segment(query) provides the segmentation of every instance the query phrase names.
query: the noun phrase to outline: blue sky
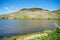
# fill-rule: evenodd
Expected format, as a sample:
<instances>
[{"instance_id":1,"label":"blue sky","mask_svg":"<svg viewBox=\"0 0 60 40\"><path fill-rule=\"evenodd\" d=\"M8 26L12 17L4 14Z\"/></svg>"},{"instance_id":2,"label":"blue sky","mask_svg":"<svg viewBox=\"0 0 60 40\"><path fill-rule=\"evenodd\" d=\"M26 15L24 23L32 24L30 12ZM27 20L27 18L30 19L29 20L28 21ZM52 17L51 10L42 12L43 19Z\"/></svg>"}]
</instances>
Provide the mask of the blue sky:
<instances>
[{"instance_id":1,"label":"blue sky","mask_svg":"<svg viewBox=\"0 0 60 40\"><path fill-rule=\"evenodd\" d=\"M51 11L54 10L60 9L60 5L59 7L60 3L60 0L0 0L0 16L2 14L6 14L17 11L23 8L41 8L46 9Z\"/></svg>"}]
</instances>

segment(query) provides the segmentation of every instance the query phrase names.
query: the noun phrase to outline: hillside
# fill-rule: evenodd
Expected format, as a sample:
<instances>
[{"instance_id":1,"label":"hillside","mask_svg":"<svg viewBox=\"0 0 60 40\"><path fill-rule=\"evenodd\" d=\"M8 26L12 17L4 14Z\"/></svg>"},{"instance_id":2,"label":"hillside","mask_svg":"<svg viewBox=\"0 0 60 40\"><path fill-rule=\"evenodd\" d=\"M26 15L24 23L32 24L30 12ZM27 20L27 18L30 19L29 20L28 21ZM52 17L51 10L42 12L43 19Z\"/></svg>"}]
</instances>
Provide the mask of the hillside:
<instances>
[{"instance_id":1,"label":"hillside","mask_svg":"<svg viewBox=\"0 0 60 40\"><path fill-rule=\"evenodd\" d=\"M36 20L49 19L50 20L51 19L55 19L53 20L58 19L56 20L60 19L60 10L51 11L45 10L41 8L28 8L30 9L25 8L18 11L19 12L15 12L8 14L0 15L0 19L9 19L10 21L10 19L23 20Z\"/></svg>"}]
</instances>

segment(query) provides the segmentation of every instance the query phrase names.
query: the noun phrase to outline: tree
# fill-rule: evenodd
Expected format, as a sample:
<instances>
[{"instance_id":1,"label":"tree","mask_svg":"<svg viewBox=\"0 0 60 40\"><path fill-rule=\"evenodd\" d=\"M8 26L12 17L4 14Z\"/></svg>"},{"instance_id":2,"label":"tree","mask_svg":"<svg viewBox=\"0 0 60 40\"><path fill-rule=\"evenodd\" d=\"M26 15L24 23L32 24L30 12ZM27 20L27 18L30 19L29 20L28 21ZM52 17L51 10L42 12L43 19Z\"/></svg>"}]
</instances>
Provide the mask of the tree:
<instances>
[{"instance_id":1,"label":"tree","mask_svg":"<svg viewBox=\"0 0 60 40\"><path fill-rule=\"evenodd\" d=\"M3 19L5 19L5 17L0 18Z\"/></svg>"}]
</instances>

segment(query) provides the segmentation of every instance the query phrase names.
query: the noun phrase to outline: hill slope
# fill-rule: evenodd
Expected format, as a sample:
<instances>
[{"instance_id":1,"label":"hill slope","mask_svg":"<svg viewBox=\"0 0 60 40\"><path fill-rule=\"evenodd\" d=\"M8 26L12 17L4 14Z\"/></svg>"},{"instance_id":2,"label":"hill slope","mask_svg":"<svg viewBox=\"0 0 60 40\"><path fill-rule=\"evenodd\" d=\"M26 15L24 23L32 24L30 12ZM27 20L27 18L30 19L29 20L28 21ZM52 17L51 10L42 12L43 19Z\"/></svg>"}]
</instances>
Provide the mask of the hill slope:
<instances>
[{"instance_id":1,"label":"hill slope","mask_svg":"<svg viewBox=\"0 0 60 40\"><path fill-rule=\"evenodd\" d=\"M0 15L0 19L15 19L22 20L22 19L27 20L30 19L28 20L33 20L40 19L38 20L45 19L60 19L60 10L52 11L53 12L39 8L33 8L25 9L27 8L23 9L22 9L17 12L9 13L11 14Z\"/></svg>"}]
</instances>

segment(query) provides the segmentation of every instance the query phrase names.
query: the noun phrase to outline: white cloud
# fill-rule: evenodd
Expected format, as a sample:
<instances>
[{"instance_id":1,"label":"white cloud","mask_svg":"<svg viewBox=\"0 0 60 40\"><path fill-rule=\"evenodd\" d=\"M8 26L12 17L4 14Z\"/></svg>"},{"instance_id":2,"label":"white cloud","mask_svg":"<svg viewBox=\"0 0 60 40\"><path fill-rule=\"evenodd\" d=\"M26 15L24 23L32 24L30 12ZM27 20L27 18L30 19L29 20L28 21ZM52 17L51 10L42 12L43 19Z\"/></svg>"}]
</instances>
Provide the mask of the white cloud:
<instances>
[{"instance_id":1,"label":"white cloud","mask_svg":"<svg viewBox=\"0 0 60 40\"><path fill-rule=\"evenodd\" d=\"M7 7L4 7L5 10L10 11L11 11L11 9Z\"/></svg>"},{"instance_id":2,"label":"white cloud","mask_svg":"<svg viewBox=\"0 0 60 40\"><path fill-rule=\"evenodd\" d=\"M4 7L5 10L9 12L13 12L18 10L18 7L10 6L10 8L8 7Z\"/></svg>"}]
</instances>

